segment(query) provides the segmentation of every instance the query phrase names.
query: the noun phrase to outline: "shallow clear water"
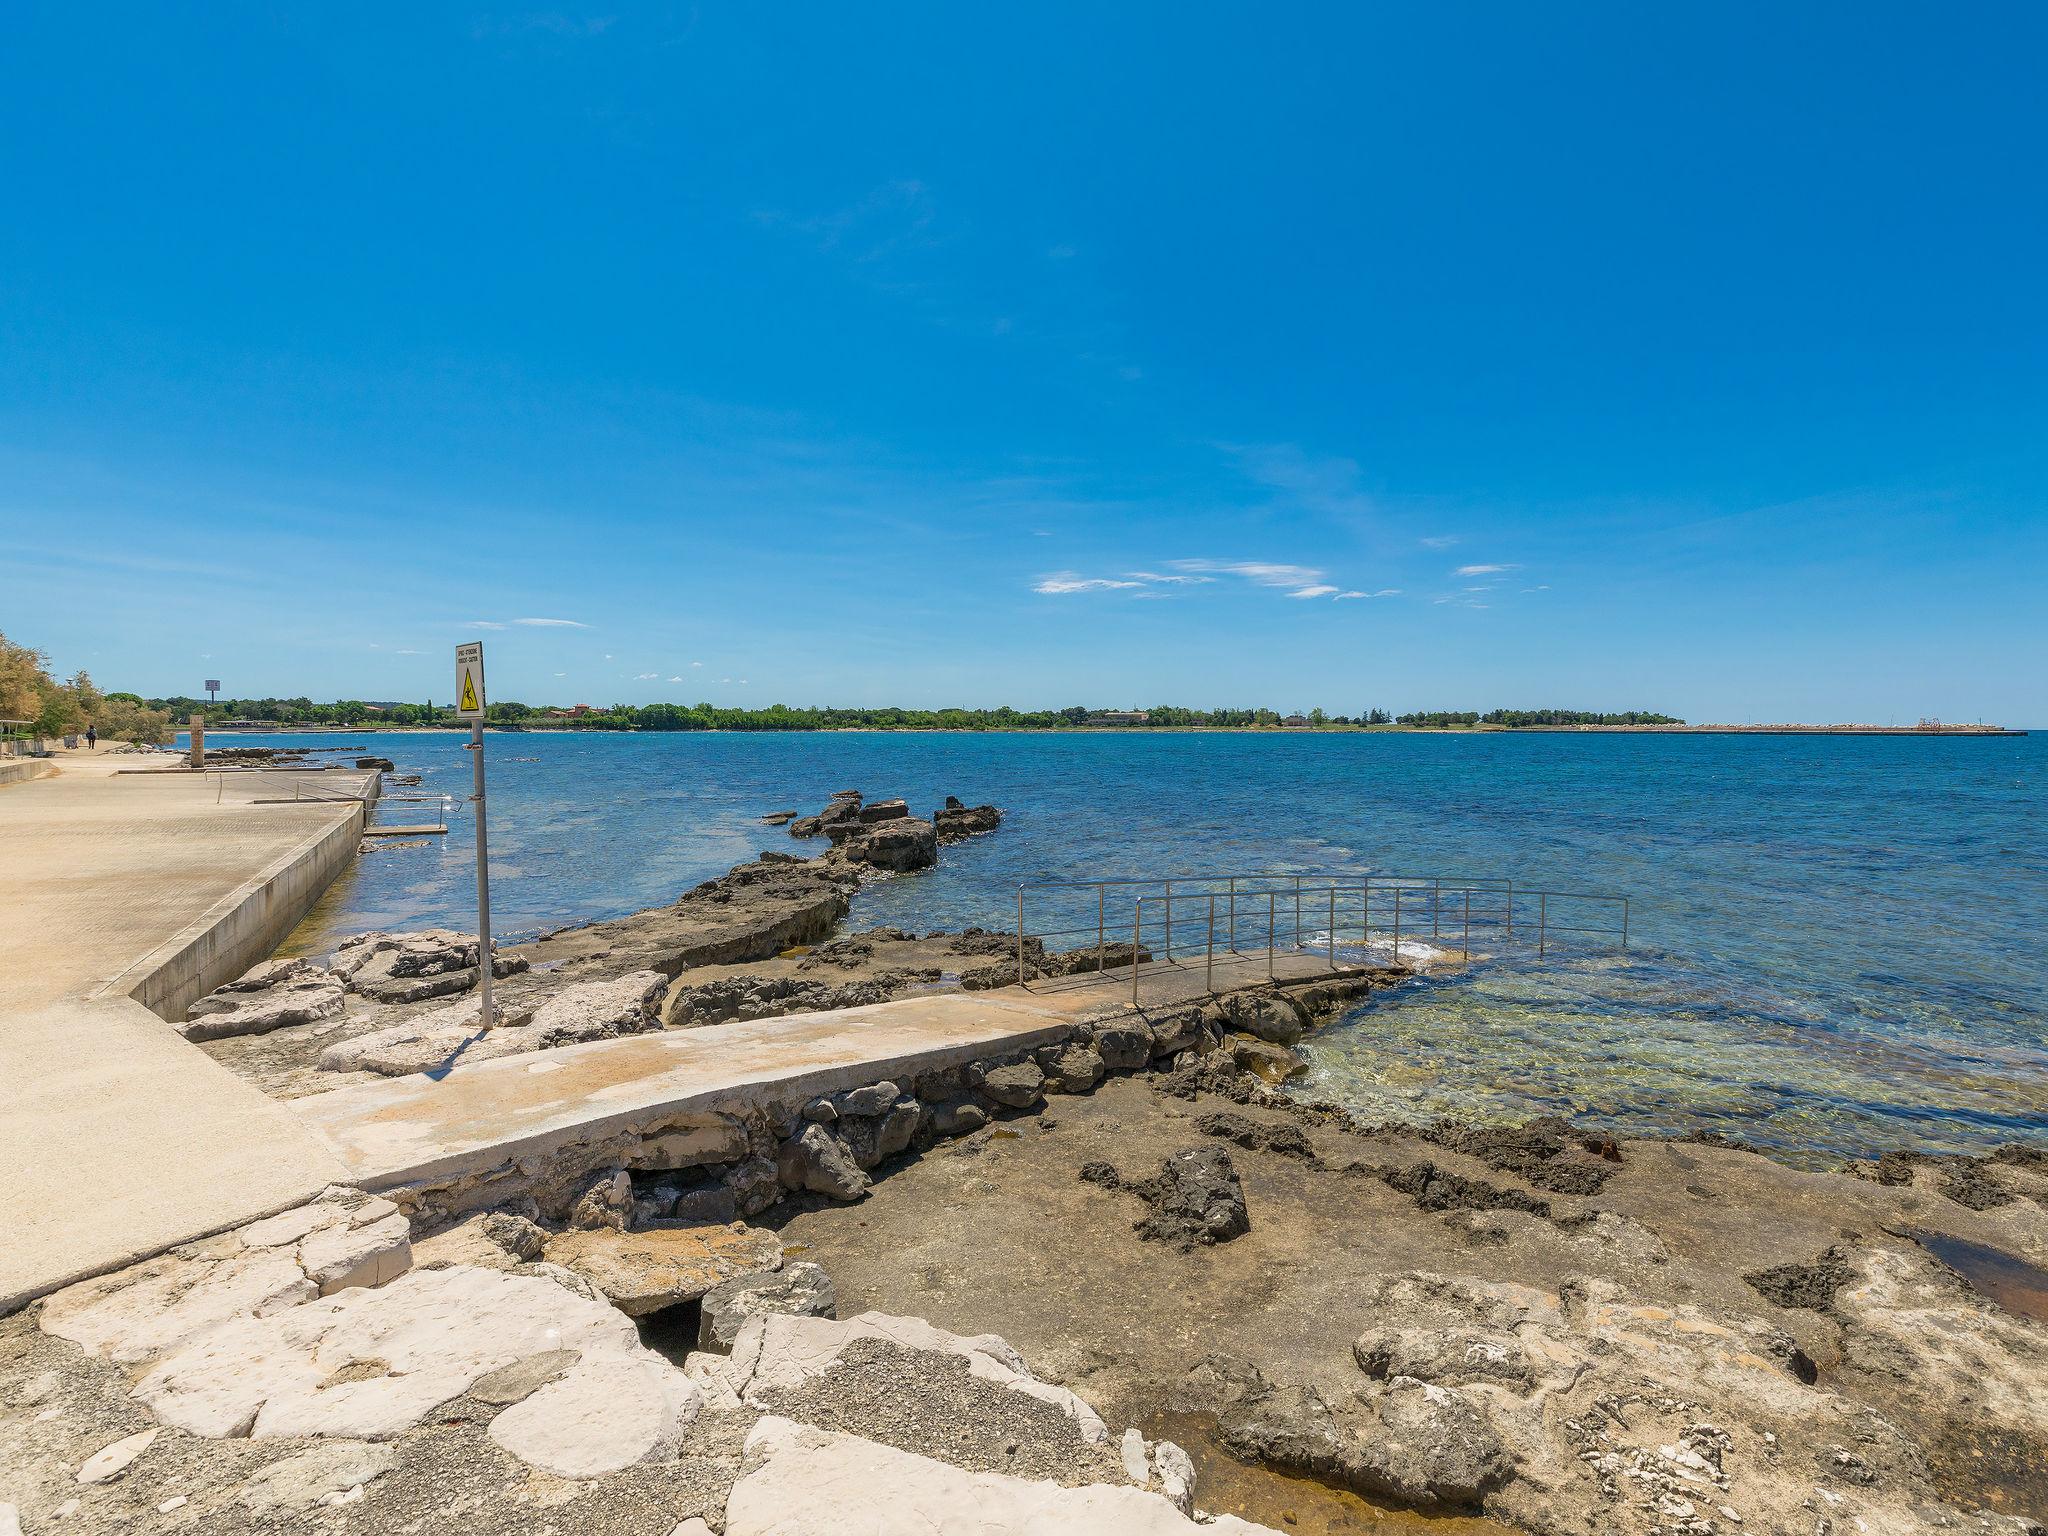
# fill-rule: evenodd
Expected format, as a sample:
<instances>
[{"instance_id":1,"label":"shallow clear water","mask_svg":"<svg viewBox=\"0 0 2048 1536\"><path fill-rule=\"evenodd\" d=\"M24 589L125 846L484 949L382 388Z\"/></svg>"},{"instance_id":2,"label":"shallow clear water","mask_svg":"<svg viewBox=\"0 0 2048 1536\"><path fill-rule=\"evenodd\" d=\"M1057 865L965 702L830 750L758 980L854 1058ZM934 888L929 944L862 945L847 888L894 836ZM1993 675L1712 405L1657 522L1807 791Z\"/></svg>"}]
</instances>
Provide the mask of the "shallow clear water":
<instances>
[{"instance_id":1,"label":"shallow clear water","mask_svg":"<svg viewBox=\"0 0 2048 1536\"><path fill-rule=\"evenodd\" d=\"M492 735L490 746L494 926L511 937L660 903L762 848L814 851L756 820L770 809L813 810L836 788L905 795L922 812L950 793L1007 809L1002 831L946 850L940 870L879 882L860 896L854 920L911 927L1012 926L1019 881L1204 870L1374 868L1513 877L1518 885L1628 891L1632 944L1523 956L1426 981L1362 1008L1315 1039L1310 1090L1389 1114L1568 1112L1625 1131L1723 1130L1814 1160L1898 1145L1965 1149L2048 1136L2048 840L2042 832L2048 737L1971 739L1517 735L835 734ZM466 819L444 841L368 853L315 913L316 934L472 919L471 844ZM362 737L434 789L467 790L468 758L453 733Z\"/></svg>"}]
</instances>

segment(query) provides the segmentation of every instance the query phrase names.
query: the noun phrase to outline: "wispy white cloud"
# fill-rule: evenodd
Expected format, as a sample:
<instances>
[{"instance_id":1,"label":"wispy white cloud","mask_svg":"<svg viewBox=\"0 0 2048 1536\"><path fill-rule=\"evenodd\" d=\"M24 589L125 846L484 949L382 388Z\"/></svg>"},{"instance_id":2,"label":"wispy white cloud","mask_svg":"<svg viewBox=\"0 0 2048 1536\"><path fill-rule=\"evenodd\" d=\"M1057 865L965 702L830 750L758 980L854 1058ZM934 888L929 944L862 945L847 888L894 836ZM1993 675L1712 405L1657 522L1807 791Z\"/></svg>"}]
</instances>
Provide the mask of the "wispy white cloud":
<instances>
[{"instance_id":1,"label":"wispy white cloud","mask_svg":"<svg viewBox=\"0 0 2048 1536\"><path fill-rule=\"evenodd\" d=\"M635 680L654 680L658 678L659 674L655 672L644 672L635 676Z\"/></svg>"},{"instance_id":2,"label":"wispy white cloud","mask_svg":"<svg viewBox=\"0 0 2048 1536\"><path fill-rule=\"evenodd\" d=\"M1378 599L1400 595L1402 589L1383 589L1372 592L1357 590L1349 590L1338 593L1335 600L1340 601L1358 599Z\"/></svg>"},{"instance_id":3,"label":"wispy white cloud","mask_svg":"<svg viewBox=\"0 0 2048 1536\"><path fill-rule=\"evenodd\" d=\"M1520 589L1523 594L1530 594L1544 592L1550 590L1549 584L1542 584L1540 585Z\"/></svg>"},{"instance_id":4,"label":"wispy white cloud","mask_svg":"<svg viewBox=\"0 0 2048 1536\"><path fill-rule=\"evenodd\" d=\"M1290 589L1315 584L1325 575L1321 569L1289 564L1246 561L1220 561L1205 559L1183 559L1168 562L1177 571L1202 574L1213 573L1237 576L1261 586Z\"/></svg>"},{"instance_id":5,"label":"wispy white cloud","mask_svg":"<svg viewBox=\"0 0 2048 1536\"><path fill-rule=\"evenodd\" d=\"M508 626L501 622L483 621L470 621L461 627L492 631L502 631Z\"/></svg>"},{"instance_id":6,"label":"wispy white cloud","mask_svg":"<svg viewBox=\"0 0 2048 1536\"><path fill-rule=\"evenodd\" d=\"M542 627L587 629L592 626L582 622L568 619L540 617L524 617L511 620L513 624L526 627Z\"/></svg>"},{"instance_id":7,"label":"wispy white cloud","mask_svg":"<svg viewBox=\"0 0 2048 1536\"><path fill-rule=\"evenodd\" d=\"M1502 573L1519 569L1520 565L1504 563L1481 563L1461 566L1456 569L1453 574L1459 577L1469 577Z\"/></svg>"},{"instance_id":8,"label":"wispy white cloud","mask_svg":"<svg viewBox=\"0 0 2048 1536\"><path fill-rule=\"evenodd\" d=\"M1169 570L1137 569L1116 577L1089 577L1068 569L1040 577L1031 590L1048 596L1090 592L1123 591L1135 598L1157 599L1178 594L1168 589L1215 583L1229 576L1257 586L1283 591L1289 598L1310 599L1338 596L1340 588L1324 580L1324 572L1318 568L1277 562L1179 559L1168 562Z\"/></svg>"},{"instance_id":9,"label":"wispy white cloud","mask_svg":"<svg viewBox=\"0 0 2048 1536\"><path fill-rule=\"evenodd\" d=\"M1033 587L1032 591L1047 595L1063 595L1076 593L1123 589L1138 589L1145 585L1143 581L1106 578L1088 578L1071 571L1051 573L1041 578Z\"/></svg>"},{"instance_id":10,"label":"wispy white cloud","mask_svg":"<svg viewBox=\"0 0 2048 1536\"><path fill-rule=\"evenodd\" d=\"M670 683L681 683L685 679L680 675L672 675L666 680Z\"/></svg>"},{"instance_id":11,"label":"wispy white cloud","mask_svg":"<svg viewBox=\"0 0 2048 1536\"><path fill-rule=\"evenodd\" d=\"M420 649L402 648L395 651L395 655L414 656L425 654Z\"/></svg>"},{"instance_id":12,"label":"wispy white cloud","mask_svg":"<svg viewBox=\"0 0 2048 1536\"><path fill-rule=\"evenodd\" d=\"M1422 546L1434 550L1442 550L1453 546L1461 542L1460 536L1447 534L1422 537L1419 542Z\"/></svg>"},{"instance_id":13,"label":"wispy white cloud","mask_svg":"<svg viewBox=\"0 0 2048 1536\"><path fill-rule=\"evenodd\" d=\"M700 660L694 660L689 664L693 669L702 668L705 664Z\"/></svg>"}]
</instances>

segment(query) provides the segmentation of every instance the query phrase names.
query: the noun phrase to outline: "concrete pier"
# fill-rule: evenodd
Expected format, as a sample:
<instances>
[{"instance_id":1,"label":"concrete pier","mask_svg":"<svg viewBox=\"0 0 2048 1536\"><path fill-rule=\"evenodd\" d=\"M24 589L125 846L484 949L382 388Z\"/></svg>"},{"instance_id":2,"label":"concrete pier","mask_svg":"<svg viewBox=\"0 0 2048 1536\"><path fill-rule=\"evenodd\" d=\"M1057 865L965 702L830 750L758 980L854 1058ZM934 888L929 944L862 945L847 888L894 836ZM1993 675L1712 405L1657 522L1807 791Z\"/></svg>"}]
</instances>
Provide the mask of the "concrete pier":
<instances>
[{"instance_id":1,"label":"concrete pier","mask_svg":"<svg viewBox=\"0 0 2048 1536\"><path fill-rule=\"evenodd\" d=\"M367 806L351 799L257 806L271 774L129 773L143 758L104 753L59 753L54 776L0 786L0 1209L10 1240L0 1246L0 1312L73 1280L298 1203L344 1173L338 1159L281 1106L209 1058L166 1025L193 1000L268 954L355 853ZM322 775L326 793L371 790L375 775Z\"/></svg>"},{"instance_id":2,"label":"concrete pier","mask_svg":"<svg viewBox=\"0 0 2048 1536\"><path fill-rule=\"evenodd\" d=\"M519 1160L535 1161L618 1134L699 1114L732 1113L936 1070L1055 1042L1079 1022L1129 1012L1133 975L1126 967L991 991L942 993L876 1004L640 1035L451 1066L448 1070L353 1085L288 1101L289 1107L332 1148L357 1186L380 1191L411 1183L452 1184ZM1262 952L1231 955L1214 968L1218 991L1332 975L1321 956ZM1137 987L1147 1009L1184 1004L1209 995L1205 967L1156 962L1141 967Z\"/></svg>"}]
</instances>

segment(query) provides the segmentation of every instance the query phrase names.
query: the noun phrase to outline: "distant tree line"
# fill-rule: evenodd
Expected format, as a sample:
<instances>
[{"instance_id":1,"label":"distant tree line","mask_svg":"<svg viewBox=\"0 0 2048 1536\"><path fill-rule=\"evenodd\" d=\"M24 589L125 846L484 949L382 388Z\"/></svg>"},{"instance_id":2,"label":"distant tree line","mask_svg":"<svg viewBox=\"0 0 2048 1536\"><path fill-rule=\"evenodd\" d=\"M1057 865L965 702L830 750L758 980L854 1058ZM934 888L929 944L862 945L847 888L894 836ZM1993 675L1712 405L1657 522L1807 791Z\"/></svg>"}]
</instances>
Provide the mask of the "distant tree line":
<instances>
[{"instance_id":1,"label":"distant tree line","mask_svg":"<svg viewBox=\"0 0 2048 1536\"><path fill-rule=\"evenodd\" d=\"M1596 712L1568 710L1494 710L1486 712L1415 712L1399 715L1397 724L1436 727L1487 725L1507 727L1593 725L1672 725L1685 723L1675 717L1648 711Z\"/></svg>"},{"instance_id":2,"label":"distant tree line","mask_svg":"<svg viewBox=\"0 0 2048 1536\"><path fill-rule=\"evenodd\" d=\"M490 704L487 715L492 725L536 728L652 731L985 730L1068 730L1111 724L1140 728L1278 728L1290 723L1317 726L1496 726L1682 723L1669 716L1646 712L1605 713L1561 710L1391 713L1374 707L1354 715L1330 714L1319 708L1295 715L1264 707L1201 709L1162 705L1143 710L1111 711L1079 705L1053 710L868 707L795 707L779 704L758 708L668 703L565 708L504 701ZM211 725L245 720L287 726L457 725L451 705L345 700L318 704L307 698L230 699L211 704L204 700L181 697L148 701L182 723L192 713L202 714Z\"/></svg>"}]
</instances>

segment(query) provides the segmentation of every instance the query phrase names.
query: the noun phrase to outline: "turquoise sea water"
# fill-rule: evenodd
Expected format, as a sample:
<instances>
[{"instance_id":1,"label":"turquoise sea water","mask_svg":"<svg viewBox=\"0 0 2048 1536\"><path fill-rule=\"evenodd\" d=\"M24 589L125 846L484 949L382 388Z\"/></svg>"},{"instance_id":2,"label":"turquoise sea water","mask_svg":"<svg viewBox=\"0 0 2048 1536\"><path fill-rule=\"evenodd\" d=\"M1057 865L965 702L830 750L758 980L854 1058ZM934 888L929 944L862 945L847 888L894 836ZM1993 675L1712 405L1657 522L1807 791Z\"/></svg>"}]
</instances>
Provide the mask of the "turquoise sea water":
<instances>
[{"instance_id":1,"label":"turquoise sea water","mask_svg":"<svg viewBox=\"0 0 2048 1536\"><path fill-rule=\"evenodd\" d=\"M1512 877L1518 885L1628 891L1632 942L1510 958L1422 981L1363 1007L1315 1039L1309 1089L1387 1115L1567 1113L1626 1131L1722 1130L1814 1162L1901 1145L1975 1150L2007 1140L2048 1141L2048 737L1985 739L1515 735L1031 735L839 733L774 735L492 735L493 907L500 935L515 936L657 904L763 848L814 851L757 822L763 811L813 809L840 787L905 796L923 813L950 792L1009 812L999 833L945 850L940 870L878 882L858 898L855 924L1012 926L1019 881L1188 871L1385 869ZM464 820L445 841L368 853L314 915L318 933L472 920L471 843ZM452 733L363 738L435 789L466 792L469 761Z\"/></svg>"}]
</instances>

